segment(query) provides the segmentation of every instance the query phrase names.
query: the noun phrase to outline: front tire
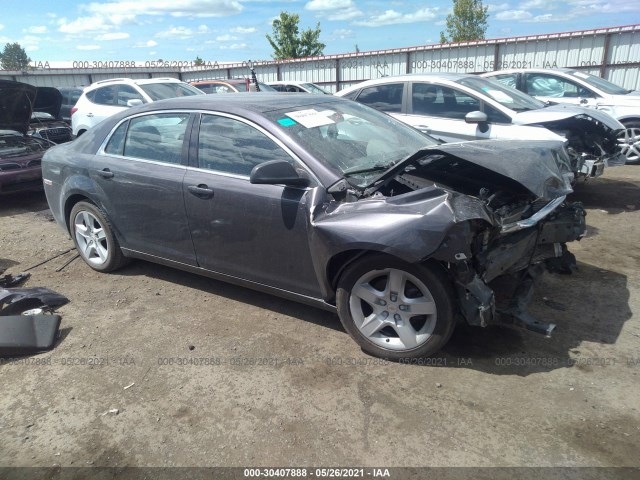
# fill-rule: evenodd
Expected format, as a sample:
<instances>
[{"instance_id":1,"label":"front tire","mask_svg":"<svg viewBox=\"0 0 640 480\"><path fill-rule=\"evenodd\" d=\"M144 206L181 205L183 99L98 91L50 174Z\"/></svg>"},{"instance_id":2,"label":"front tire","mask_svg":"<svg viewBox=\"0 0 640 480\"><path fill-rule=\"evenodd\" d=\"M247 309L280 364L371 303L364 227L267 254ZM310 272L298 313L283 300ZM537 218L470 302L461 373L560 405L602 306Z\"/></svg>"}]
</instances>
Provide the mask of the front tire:
<instances>
[{"instance_id":1,"label":"front tire","mask_svg":"<svg viewBox=\"0 0 640 480\"><path fill-rule=\"evenodd\" d=\"M361 258L348 267L339 280L336 299L340 319L345 329L365 352L375 356L395 360L424 357L435 353L446 344L454 330L455 324L451 289L446 274L435 264L411 264L385 254L376 254Z\"/></svg>"},{"instance_id":2,"label":"front tire","mask_svg":"<svg viewBox=\"0 0 640 480\"><path fill-rule=\"evenodd\" d=\"M72 238L79 253L83 260L93 269L100 272L109 272L119 269L127 263L107 217L99 208L89 202L81 201L76 204L71 211L69 220Z\"/></svg>"}]
</instances>

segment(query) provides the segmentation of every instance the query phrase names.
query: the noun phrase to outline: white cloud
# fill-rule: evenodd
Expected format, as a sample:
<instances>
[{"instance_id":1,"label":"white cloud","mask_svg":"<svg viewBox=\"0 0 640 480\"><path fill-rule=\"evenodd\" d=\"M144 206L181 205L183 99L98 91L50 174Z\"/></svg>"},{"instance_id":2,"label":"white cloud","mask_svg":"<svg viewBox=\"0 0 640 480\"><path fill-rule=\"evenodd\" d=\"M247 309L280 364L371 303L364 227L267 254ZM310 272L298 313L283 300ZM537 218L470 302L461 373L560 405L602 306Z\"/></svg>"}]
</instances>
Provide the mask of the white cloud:
<instances>
[{"instance_id":1,"label":"white cloud","mask_svg":"<svg viewBox=\"0 0 640 480\"><path fill-rule=\"evenodd\" d=\"M258 30L254 27L235 27L230 30L232 33L245 34L254 33Z\"/></svg>"},{"instance_id":2,"label":"white cloud","mask_svg":"<svg viewBox=\"0 0 640 480\"><path fill-rule=\"evenodd\" d=\"M24 44L26 44L39 43L42 39L39 37L31 35L26 35L20 39L19 43Z\"/></svg>"},{"instance_id":3,"label":"white cloud","mask_svg":"<svg viewBox=\"0 0 640 480\"><path fill-rule=\"evenodd\" d=\"M337 29L332 32L331 33L329 39L332 40L337 39L341 40L343 39L352 38L354 35L352 30L350 29Z\"/></svg>"},{"instance_id":4,"label":"white cloud","mask_svg":"<svg viewBox=\"0 0 640 480\"><path fill-rule=\"evenodd\" d=\"M240 50L247 49L248 45L245 43L233 43L235 44L227 45L221 45L219 48L222 50Z\"/></svg>"},{"instance_id":5,"label":"white cloud","mask_svg":"<svg viewBox=\"0 0 640 480\"><path fill-rule=\"evenodd\" d=\"M303 7L307 10L317 12L317 16L326 18L333 21L347 20L355 18L363 15L361 11L357 8L352 0L312 0Z\"/></svg>"},{"instance_id":6,"label":"white cloud","mask_svg":"<svg viewBox=\"0 0 640 480\"><path fill-rule=\"evenodd\" d=\"M158 45L158 43L153 40L150 40L146 42L145 46L148 47L152 47Z\"/></svg>"},{"instance_id":7,"label":"white cloud","mask_svg":"<svg viewBox=\"0 0 640 480\"><path fill-rule=\"evenodd\" d=\"M355 21L354 24L357 25L369 27L376 27L386 25L403 24L414 23L431 20L435 18L437 9L423 8L413 13L405 14L400 13L394 10L387 10L382 14L371 16L368 20Z\"/></svg>"},{"instance_id":8,"label":"white cloud","mask_svg":"<svg viewBox=\"0 0 640 480\"><path fill-rule=\"evenodd\" d=\"M34 51L35 51L39 50L39 47L34 45L29 46L25 47L25 51L29 52Z\"/></svg>"},{"instance_id":9,"label":"white cloud","mask_svg":"<svg viewBox=\"0 0 640 480\"><path fill-rule=\"evenodd\" d=\"M207 33L209 30L207 25L201 24L203 25L199 25L197 30L201 33Z\"/></svg>"},{"instance_id":10,"label":"white cloud","mask_svg":"<svg viewBox=\"0 0 640 480\"><path fill-rule=\"evenodd\" d=\"M501 4L488 4L488 11L491 13L508 10L511 6L507 3L503 3Z\"/></svg>"},{"instance_id":11,"label":"white cloud","mask_svg":"<svg viewBox=\"0 0 640 480\"><path fill-rule=\"evenodd\" d=\"M225 35L217 36L215 40L219 42L224 41L231 41L238 40L238 37L232 35L226 34Z\"/></svg>"},{"instance_id":12,"label":"white cloud","mask_svg":"<svg viewBox=\"0 0 640 480\"><path fill-rule=\"evenodd\" d=\"M58 22L60 26L59 31L64 33L73 34L92 33L105 32L113 29L114 25L106 23L104 18L97 16L91 17L80 17L73 21L68 22L66 18L62 18Z\"/></svg>"},{"instance_id":13,"label":"white cloud","mask_svg":"<svg viewBox=\"0 0 640 480\"><path fill-rule=\"evenodd\" d=\"M328 10L342 9L347 8L354 7L353 0L312 0L306 4L304 8L307 10L315 11Z\"/></svg>"},{"instance_id":14,"label":"white cloud","mask_svg":"<svg viewBox=\"0 0 640 480\"><path fill-rule=\"evenodd\" d=\"M99 50L101 47L98 45L78 45L76 48L79 50Z\"/></svg>"},{"instance_id":15,"label":"white cloud","mask_svg":"<svg viewBox=\"0 0 640 480\"><path fill-rule=\"evenodd\" d=\"M0 29L1 31L4 27L4 25L2 24L0 24Z\"/></svg>"},{"instance_id":16,"label":"white cloud","mask_svg":"<svg viewBox=\"0 0 640 480\"><path fill-rule=\"evenodd\" d=\"M518 8L523 10L536 9L541 9L550 10L555 9L555 5L554 5L546 0L527 0L520 3Z\"/></svg>"},{"instance_id":17,"label":"white cloud","mask_svg":"<svg viewBox=\"0 0 640 480\"><path fill-rule=\"evenodd\" d=\"M107 33L99 35L98 36L94 38L94 40L99 41L106 41L117 40L126 39L130 37L130 34L125 32L115 32L113 33Z\"/></svg>"},{"instance_id":18,"label":"white cloud","mask_svg":"<svg viewBox=\"0 0 640 480\"><path fill-rule=\"evenodd\" d=\"M192 37L194 33L191 29L183 26L175 27L171 26L168 30L159 32L155 36L159 38L168 38L187 39Z\"/></svg>"},{"instance_id":19,"label":"white cloud","mask_svg":"<svg viewBox=\"0 0 640 480\"><path fill-rule=\"evenodd\" d=\"M500 12L495 15L495 19L501 21L526 20L533 18L533 16L530 12L523 10L510 10L506 11Z\"/></svg>"},{"instance_id":20,"label":"white cloud","mask_svg":"<svg viewBox=\"0 0 640 480\"><path fill-rule=\"evenodd\" d=\"M22 30L25 32L33 34L40 34L47 33L47 27L45 26L32 26Z\"/></svg>"},{"instance_id":21,"label":"white cloud","mask_svg":"<svg viewBox=\"0 0 640 480\"><path fill-rule=\"evenodd\" d=\"M57 18L57 14L55 13L50 12L45 15L49 18Z\"/></svg>"},{"instance_id":22,"label":"white cloud","mask_svg":"<svg viewBox=\"0 0 640 480\"><path fill-rule=\"evenodd\" d=\"M65 18L58 20L60 32L71 34L94 33L101 33L108 32L121 25L139 23L137 17L146 16L200 17L223 17L240 13L244 9L238 0L182 0L178 2L171 0L116 0L103 3L94 2L81 6L82 16L70 21Z\"/></svg>"},{"instance_id":23,"label":"white cloud","mask_svg":"<svg viewBox=\"0 0 640 480\"><path fill-rule=\"evenodd\" d=\"M238 0L182 0L178 2L174 0L117 0L112 2L102 3L93 2L85 6L85 10L94 14L104 16L110 19L114 16L114 12L125 12L129 15L137 16L146 15L170 15L176 17L222 17L237 14L244 9Z\"/></svg>"}]
</instances>

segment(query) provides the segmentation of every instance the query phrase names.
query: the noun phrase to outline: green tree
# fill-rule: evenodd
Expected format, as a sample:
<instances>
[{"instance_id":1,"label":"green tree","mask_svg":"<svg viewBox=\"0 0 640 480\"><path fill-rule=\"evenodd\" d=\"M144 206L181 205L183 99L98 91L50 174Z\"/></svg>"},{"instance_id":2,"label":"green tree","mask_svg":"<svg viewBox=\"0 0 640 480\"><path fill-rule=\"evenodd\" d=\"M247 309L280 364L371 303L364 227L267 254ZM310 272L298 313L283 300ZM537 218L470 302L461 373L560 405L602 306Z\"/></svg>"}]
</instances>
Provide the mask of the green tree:
<instances>
[{"instance_id":1,"label":"green tree","mask_svg":"<svg viewBox=\"0 0 640 480\"><path fill-rule=\"evenodd\" d=\"M441 43L466 41L483 40L488 26L487 20L489 16L488 12L488 7L483 6L482 0L453 0L453 13L448 15L446 19L446 36L444 30L440 35L440 39Z\"/></svg>"},{"instance_id":2,"label":"green tree","mask_svg":"<svg viewBox=\"0 0 640 480\"><path fill-rule=\"evenodd\" d=\"M198 56L197 56L195 60L194 59L194 64L195 66L199 66L204 65L204 62L202 58Z\"/></svg>"},{"instance_id":3,"label":"green tree","mask_svg":"<svg viewBox=\"0 0 640 480\"><path fill-rule=\"evenodd\" d=\"M31 60L27 55L25 50L16 42L12 44L8 42L5 46L4 49L0 55L0 64L3 70L26 70L28 67Z\"/></svg>"},{"instance_id":4,"label":"green tree","mask_svg":"<svg viewBox=\"0 0 640 480\"><path fill-rule=\"evenodd\" d=\"M266 37L274 51L272 57L277 60L282 59L322 55L325 44L319 41L320 32L320 23L318 22L315 29L310 28L300 32L298 26L300 19L298 14L292 14L282 11L277 19L273 21L272 25L273 31L273 37L267 34Z\"/></svg>"}]
</instances>

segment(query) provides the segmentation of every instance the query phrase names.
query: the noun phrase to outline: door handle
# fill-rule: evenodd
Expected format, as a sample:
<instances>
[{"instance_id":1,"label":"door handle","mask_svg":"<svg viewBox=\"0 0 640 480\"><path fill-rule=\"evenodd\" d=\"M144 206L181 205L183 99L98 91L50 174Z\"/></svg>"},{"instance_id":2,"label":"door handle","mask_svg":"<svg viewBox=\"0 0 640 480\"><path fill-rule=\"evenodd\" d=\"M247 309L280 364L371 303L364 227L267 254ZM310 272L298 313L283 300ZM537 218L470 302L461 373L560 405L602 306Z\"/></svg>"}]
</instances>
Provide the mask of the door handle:
<instances>
[{"instance_id":1,"label":"door handle","mask_svg":"<svg viewBox=\"0 0 640 480\"><path fill-rule=\"evenodd\" d=\"M94 114L93 113L89 113L88 112L87 117L94 117Z\"/></svg>"},{"instance_id":2,"label":"door handle","mask_svg":"<svg viewBox=\"0 0 640 480\"><path fill-rule=\"evenodd\" d=\"M201 184L197 186L191 185L187 187L188 191L197 197L205 199L213 197L214 193L213 189L208 188L207 184Z\"/></svg>"},{"instance_id":3,"label":"door handle","mask_svg":"<svg viewBox=\"0 0 640 480\"><path fill-rule=\"evenodd\" d=\"M106 179L112 178L114 177L114 173L109 170L111 169L107 168L105 168L97 172L102 177Z\"/></svg>"}]
</instances>

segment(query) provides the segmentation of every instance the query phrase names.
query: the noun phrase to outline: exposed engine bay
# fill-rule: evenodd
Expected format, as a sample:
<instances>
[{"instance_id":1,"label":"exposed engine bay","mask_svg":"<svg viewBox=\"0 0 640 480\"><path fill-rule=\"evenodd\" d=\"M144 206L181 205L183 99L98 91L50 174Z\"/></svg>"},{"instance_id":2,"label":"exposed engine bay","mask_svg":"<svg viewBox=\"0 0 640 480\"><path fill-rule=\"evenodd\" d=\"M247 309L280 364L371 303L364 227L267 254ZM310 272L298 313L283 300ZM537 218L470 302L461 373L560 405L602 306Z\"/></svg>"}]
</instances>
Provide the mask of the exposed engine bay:
<instances>
[{"instance_id":1,"label":"exposed engine bay","mask_svg":"<svg viewBox=\"0 0 640 480\"><path fill-rule=\"evenodd\" d=\"M580 202L566 202L566 197L572 190L570 184L573 177L566 152L560 147L529 146L526 151L506 147L498 142L484 142L471 148L468 144L441 145L424 151L402 165L364 193L353 191L345 197L346 202L335 211L350 209L349 205L361 205L371 201L382 201L389 205L389 214L394 215L393 209L424 215L431 220L429 231L420 236L421 241L435 230L442 229L443 234L436 248L424 255L421 261L438 260L446 269L457 294L459 312L469 325L482 326L498 323L512 324L548 336L555 326L535 320L526 310L533 291L534 280L546 269L558 273L571 273L575 265L575 258L568 250L566 244L582 238L586 231L585 210ZM509 152L513 157L495 155ZM496 153L496 145L503 151Z\"/></svg>"}]
</instances>

